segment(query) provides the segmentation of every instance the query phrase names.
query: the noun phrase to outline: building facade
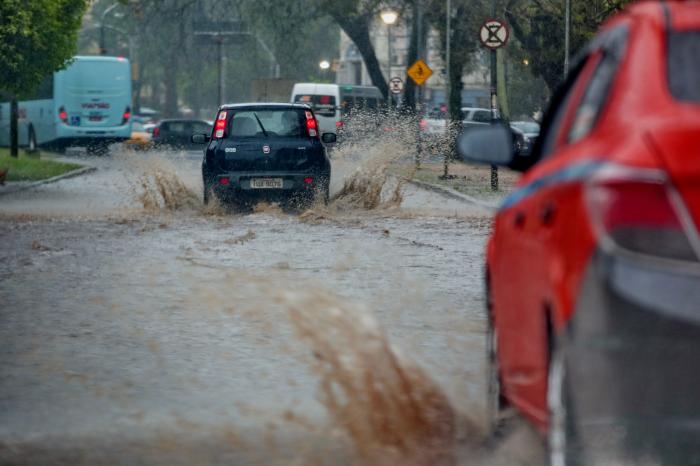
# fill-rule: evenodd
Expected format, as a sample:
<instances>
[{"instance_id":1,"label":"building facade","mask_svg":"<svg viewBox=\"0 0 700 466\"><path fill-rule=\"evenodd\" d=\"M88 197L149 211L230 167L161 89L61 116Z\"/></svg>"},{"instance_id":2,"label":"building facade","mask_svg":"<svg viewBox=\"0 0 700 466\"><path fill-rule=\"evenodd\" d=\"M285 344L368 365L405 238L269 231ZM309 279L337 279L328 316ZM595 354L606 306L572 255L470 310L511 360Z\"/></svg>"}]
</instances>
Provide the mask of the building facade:
<instances>
[{"instance_id":1,"label":"building facade","mask_svg":"<svg viewBox=\"0 0 700 466\"><path fill-rule=\"evenodd\" d=\"M387 26L378 18L370 28L370 36L385 79L398 77L405 81L407 78L406 71L411 64L407 62L410 39L410 29L405 22L400 20L392 26ZM446 102L445 64L442 55L444 37L432 28L428 33L425 61L434 72L425 84L423 95L425 108L430 109L437 107ZM351 39L341 29L340 36L340 53L336 74L336 84L373 85L359 51ZM474 70L462 75L463 90L462 95L462 105L466 107L489 107L489 72L486 54L479 52L474 58ZM387 62L391 55L391 65ZM389 54L389 43L391 48L391 54Z\"/></svg>"}]
</instances>

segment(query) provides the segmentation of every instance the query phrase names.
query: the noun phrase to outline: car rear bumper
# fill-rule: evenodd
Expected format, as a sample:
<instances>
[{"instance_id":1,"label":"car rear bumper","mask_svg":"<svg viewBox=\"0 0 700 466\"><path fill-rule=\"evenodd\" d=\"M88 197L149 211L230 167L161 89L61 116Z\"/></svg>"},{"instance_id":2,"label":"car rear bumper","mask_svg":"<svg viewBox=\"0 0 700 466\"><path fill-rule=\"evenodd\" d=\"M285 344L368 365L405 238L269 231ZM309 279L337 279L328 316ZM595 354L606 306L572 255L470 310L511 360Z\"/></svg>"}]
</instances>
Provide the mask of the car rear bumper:
<instances>
[{"instance_id":1,"label":"car rear bumper","mask_svg":"<svg viewBox=\"0 0 700 466\"><path fill-rule=\"evenodd\" d=\"M650 464L679 465L700 464L700 372L698 362L700 355L700 265L676 263L626 254L610 254L599 251L594 255L586 274L576 311L567 328L566 357L573 416L577 419L576 430L580 437L587 460L584 464L598 464L602 461L625 461L617 464L637 464L641 461L651 460Z\"/></svg>"},{"instance_id":2,"label":"car rear bumper","mask_svg":"<svg viewBox=\"0 0 700 466\"><path fill-rule=\"evenodd\" d=\"M211 181L215 191L218 195L226 197L234 196L242 200L246 198L255 199L263 198L272 200L289 198L294 195L306 195L311 196L325 189L330 178L330 173L302 172L230 172L217 175ZM282 188L254 188L251 181L255 179L278 179L282 181Z\"/></svg>"}]
</instances>

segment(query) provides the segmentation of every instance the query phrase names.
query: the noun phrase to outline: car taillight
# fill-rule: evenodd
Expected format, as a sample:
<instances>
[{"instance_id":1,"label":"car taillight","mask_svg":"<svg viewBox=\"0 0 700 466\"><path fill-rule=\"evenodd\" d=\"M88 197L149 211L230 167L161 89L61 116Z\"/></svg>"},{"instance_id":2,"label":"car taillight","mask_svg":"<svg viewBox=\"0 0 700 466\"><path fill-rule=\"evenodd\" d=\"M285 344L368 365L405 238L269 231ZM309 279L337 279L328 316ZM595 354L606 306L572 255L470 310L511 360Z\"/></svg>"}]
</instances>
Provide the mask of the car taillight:
<instances>
[{"instance_id":1,"label":"car taillight","mask_svg":"<svg viewBox=\"0 0 700 466\"><path fill-rule=\"evenodd\" d=\"M157 137L159 134L160 130L161 129L157 126L153 128L153 137Z\"/></svg>"},{"instance_id":2,"label":"car taillight","mask_svg":"<svg viewBox=\"0 0 700 466\"><path fill-rule=\"evenodd\" d=\"M306 119L306 124L308 135L311 137L317 137L318 135L317 122L315 118L309 110L305 111Z\"/></svg>"},{"instance_id":3,"label":"car taillight","mask_svg":"<svg viewBox=\"0 0 700 466\"><path fill-rule=\"evenodd\" d=\"M590 180L586 187L586 202L596 233L602 245L609 248L617 247L632 252L666 258L698 262L700 246L697 230L679 194L671 184L663 171L650 169L635 169L616 166L603 169Z\"/></svg>"},{"instance_id":4,"label":"car taillight","mask_svg":"<svg viewBox=\"0 0 700 466\"><path fill-rule=\"evenodd\" d=\"M338 129L342 127L343 127L344 124L342 120L341 122L340 120L336 122L336 128L338 128Z\"/></svg>"},{"instance_id":5,"label":"car taillight","mask_svg":"<svg viewBox=\"0 0 700 466\"><path fill-rule=\"evenodd\" d=\"M424 119L422 119L419 124L420 130L422 131L426 131L428 124L426 120Z\"/></svg>"},{"instance_id":6,"label":"car taillight","mask_svg":"<svg viewBox=\"0 0 700 466\"><path fill-rule=\"evenodd\" d=\"M220 111L216 119L212 139L220 139L225 137L226 124L227 120L227 111Z\"/></svg>"},{"instance_id":7,"label":"car taillight","mask_svg":"<svg viewBox=\"0 0 700 466\"><path fill-rule=\"evenodd\" d=\"M68 115L64 107L62 105L59 109L59 117L62 122L67 123L68 117Z\"/></svg>"},{"instance_id":8,"label":"car taillight","mask_svg":"<svg viewBox=\"0 0 700 466\"><path fill-rule=\"evenodd\" d=\"M122 125L127 123L130 118L130 107L127 106L123 114L123 116Z\"/></svg>"}]
</instances>

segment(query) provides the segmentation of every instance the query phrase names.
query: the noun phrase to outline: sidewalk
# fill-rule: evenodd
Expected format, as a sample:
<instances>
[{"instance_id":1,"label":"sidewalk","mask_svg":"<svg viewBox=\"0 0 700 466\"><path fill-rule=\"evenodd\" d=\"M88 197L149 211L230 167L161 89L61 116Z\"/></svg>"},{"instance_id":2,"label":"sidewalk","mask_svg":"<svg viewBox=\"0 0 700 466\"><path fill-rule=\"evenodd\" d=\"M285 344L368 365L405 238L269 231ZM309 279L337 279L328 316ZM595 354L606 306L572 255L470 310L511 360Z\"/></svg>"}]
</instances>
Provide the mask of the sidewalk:
<instances>
[{"instance_id":1,"label":"sidewalk","mask_svg":"<svg viewBox=\"0 0 700 466\"><path fill-rule=\"evenodd\" d=\"M466 164L461 162L451 163L448 172L451 177L447 179L440 178L444 172L444 163L436 161L423 162L417 171L412 163L402 161L391 166L390 172L422 188L439 192L448 197L473 203L492 210L496 210L501 201L513 190L519 174L507 169L498 169L499 191L491 191L491 171L489 166Z\"/></svg>"},{"instance_id":2,"label":"sidewalk","mask_svg":"<svg viewBox=\"0 0 700 466\"><path fill-rule=\"evenodd\" d=\"M0 185L0 196L1 196L29 189L46 184L56 182L61 180L78 176L93 172L97 169L94 167L83 167L48 179L37 181L24 181L6 182L4 185Z\"/></svg>"}]
</instances>

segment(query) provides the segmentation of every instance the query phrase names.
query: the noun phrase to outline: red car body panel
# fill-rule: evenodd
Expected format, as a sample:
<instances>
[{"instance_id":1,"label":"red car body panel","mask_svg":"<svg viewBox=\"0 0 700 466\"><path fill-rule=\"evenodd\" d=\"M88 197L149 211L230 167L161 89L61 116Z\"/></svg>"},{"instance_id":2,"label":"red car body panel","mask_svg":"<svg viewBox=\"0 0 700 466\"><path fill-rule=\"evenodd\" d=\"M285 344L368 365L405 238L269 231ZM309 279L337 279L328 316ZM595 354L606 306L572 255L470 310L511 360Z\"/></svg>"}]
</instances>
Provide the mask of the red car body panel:
<instances>
[{"instance_id":1,"label":"red car body panel","mask_svg":"<svg viewBox=\"0 0 700 466\"><path fill-rule=\"evenodd\" d=\"M492 303L492 319L497 332L497 346L503 393L510 402L543 433L547 431L548 419L546 397L550 338L572 318L583 275L592 254L598 244L585 199L587 173L604 164L665 169L684 200L696 226L700 226L700 152L697 141L700 124L700 104L675 101L669 90L667 75L666 34L666 17L659 3L642 3L608 21L600 31L604 32L625 26L628 31L624 52L602 111L593 128L586 136L574 142L567 141L588 81L600 59L600 53L592 50L574 85L557 135L553 155L539 162L522 176L515 191L506 201L494 220L494 229L487 248L487 265ZM669 2L673 28L700 31L700 7Z\"/></svg>"}]
</instances>

